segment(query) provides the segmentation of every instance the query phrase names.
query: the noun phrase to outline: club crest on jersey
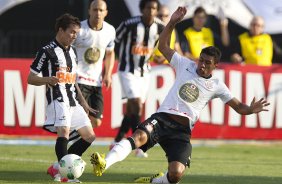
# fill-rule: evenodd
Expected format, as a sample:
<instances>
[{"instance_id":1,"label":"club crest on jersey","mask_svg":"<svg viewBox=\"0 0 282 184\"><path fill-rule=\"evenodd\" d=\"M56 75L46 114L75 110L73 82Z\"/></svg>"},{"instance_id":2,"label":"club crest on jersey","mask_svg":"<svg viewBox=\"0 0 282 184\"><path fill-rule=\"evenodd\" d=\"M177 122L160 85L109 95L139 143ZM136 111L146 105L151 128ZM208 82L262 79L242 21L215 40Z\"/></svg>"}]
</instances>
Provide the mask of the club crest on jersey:
<instances>
[{"instance_id":1,"label":"club crest on jersey","mask_svg":"<svg viewBox=\"0 0 282 184\"><path fill-rule=\"evenodd\" d=\"M94 48L89 48L85 51L84 56L85 61L90 64L94 64L95 63L99 60L100 56L100 52L99 48L93 47Z\"/></svg>"},{"instance_id":2,"label":"club crest on jersey","mask_svg":"<svg viewBox=\"0 0 282 184\"><path fill-rule=\"evenodd\" d=\"M205 87L208 89L212 89L213 87L213 82L208 80L206 81L205 82Z\"/></svg>"},{"instance_id":3,"label":"club crest on jersey","mask_svg":"<svg viewBox=\"0 0 282 184\"><path fill-rule=\"evenodd\" d=\"M194 84L190 83L186 83L182 85L179 90L178 94L180 98L186 102L191 103L197 100L199 96L199 91L198 87Z\"/></svg>"}]
</instances>

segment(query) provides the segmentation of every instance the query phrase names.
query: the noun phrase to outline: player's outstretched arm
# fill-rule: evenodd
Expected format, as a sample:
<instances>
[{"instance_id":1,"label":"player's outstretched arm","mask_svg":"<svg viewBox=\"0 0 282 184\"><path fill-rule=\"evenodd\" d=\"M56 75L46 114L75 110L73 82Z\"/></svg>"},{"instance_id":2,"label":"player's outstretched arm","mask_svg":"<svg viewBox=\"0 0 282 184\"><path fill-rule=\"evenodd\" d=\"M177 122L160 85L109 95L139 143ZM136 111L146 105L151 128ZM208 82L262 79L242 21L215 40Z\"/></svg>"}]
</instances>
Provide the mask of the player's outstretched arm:
<instances>
[{"instance_id":1,"label":"player's outstretched arm","mask_svg":"<svg viewBox=\"0 0 282 184\"><path fill-rule=\"evenodd\" d=\"M230 106L238 113L243 115L247 115L255 113L258 113L262 111L267 111L269 110L265 108L270 105L264 98L259 99L261 100L256 101L254 97L250 105L248 105L244 104L237 99L238 98L233 98L228 102L226 103Z\"/></svg>"},{"instance_id":2,"label":"player's outstretched arm","mask_svg":"<svg viewBox=\"0 0 282 184\"><path fill-rule=\"evenodd\" d=\"M161 34L160 35L158 48L165 58L169 61L170 61L175 51L170 48L170 41L172 32L175 27L175 25L183 19L187 11L188 10L184 7L178 7L178 8L172 15L169 22L165 27Z\"/></svg>"}]
</instances>

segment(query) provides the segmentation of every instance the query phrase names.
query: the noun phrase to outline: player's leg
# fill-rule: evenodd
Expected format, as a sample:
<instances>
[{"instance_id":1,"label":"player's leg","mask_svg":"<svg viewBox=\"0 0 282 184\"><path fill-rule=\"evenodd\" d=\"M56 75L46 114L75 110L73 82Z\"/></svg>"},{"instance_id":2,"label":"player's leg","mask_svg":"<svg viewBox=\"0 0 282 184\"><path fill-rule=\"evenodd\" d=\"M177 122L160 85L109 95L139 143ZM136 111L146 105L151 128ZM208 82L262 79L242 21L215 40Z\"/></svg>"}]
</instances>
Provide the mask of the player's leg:
<instances>
[{"instance_id":1,"label":"player's leg","mask_svg":"<svg viewBox=\"0 0 282 184\"><path fill-rule=\"evenodd\" d=\"M82 84L79 84L79 87L85 99L90 107L98 111L95 114L91 112L89 112L89 118L93 128L101 126L102 121L101 121L103 114L103 110L104 106L103 105L103 101L102 88L100 87L91 86Z\"/></svg>"},{"instance_id":2,"label":"player's leg","mask_svg":"<svg viewBox=\"0 0 282 184\"><path fill-rule=\"evenodd\" d=\"M129 131L130 127L130 121L131 121L130 117L126 114L125 114L120 127L116 136L114 140L116 144L118 142L119 142L124 138L125 134Z\"/></svg>"},{"instance_id":3,"label":"player's leg","mask_svg":"<svg viewBox=\"0 0 282 184\"><path fill-rule=\"evenodd\" d=\"M98 111L95 114L91 112L89 113L89 117L92 125L94 128L97 127L101 126L102 122L103 115L104 105L104 101L102 92L102 88L100 87L92 87L92 93L89 100L90 102L90 107Z\"/></svg>"},{"instance_id":4,"label":"player's leg","mask_svg":"<svg viewBox=\"0 0 282 184\"><path fill-rule=\"evenodd\" d=\"M73 108L73 110L71 122L71 127L76 130L81 137L81 138L71 145L67 152L70 154L75 154L81 156L88 148L95 139L95 135L89 119L87 115L81 105L77 105L77 106Z\"/></svg>"},{"instance_id":5,"label":"player's leg","mask_svg":"<svg viewBox=\"0 0 282 184\"><path fill-rule=\"evenodd\" d=\"M131 124L131 128L133 132L136 130L137 126L140 122L141 117L142 113L142 102L140 97L135 97L137 98L132 98L128 99L127 106L127 116L129 116L131 120L130 122Z\"/></svg>"},{"instance_id":6,"label":"player's leg","mask_svg":"<svg viewBox=\"0 0 282 184\"><path fill-rule=\"evenodd\" d=\"M58 163L61 159L64 156L68 154L67 147L69 137L70 127L70 114L69 110L64 102L59 102L56 100L48 104L46 110L46 116L47 118L44 124L44 129L49 130L47 131L55 132L57 133L57 137L55 147L55 151L57 158L58 161L53 164L48 168L47 173L48 174L53 178L54 178L54 181L61 181L61 177L58 170L59 169L59 165Z\"/></svg>"},{"instance_id":7,"label":"player's leg","mask_svg":"<svg viewBox=\"0 0 282 184\"><path fill-rule=\"evenodd\" d=\"M54 123L54 129L55 127L57 133L57 137L55 147L55 151L57 156L57 160L60 161L62 157L68 154L67 147L69 137L71 122L70 115L71 117L69 108L66 103L55 100L49 105L47 106L51 106L46 108L48 108L47 113L53 112L49 119L48 114L47 116L47 120L45 121L50 121L52 118Z\"/></svg>"},{"instance_id":8,"label":"player's leg","mask_svg":"<svg viewBox=\"0 0 282 184\"><path fill-rule=\"evenodd\" d=\"M67 146L68 142L69 134L70 127L64 126L58 126L60 127L56 127L57 131L57 137L58 135L55 146L55 151L57 156L57 160L60 161L62 157L68 154Z\"/></svg>"},{"instance_id":9,"label":"player's leg","mask_svg":"<svg viewBox=\"0 0 282 184\"><path fill-rule=\"evenodd\" d=\"M152 183L177 183L180 181L184 174L186 167L186 166L190 167L190 162L192 147L190 143L190 142L179 140L170 139L161 143L162 148L163 148L166 153L167 158L169 164L167 173L164 176L152 179Z\"/></svg>"},{"instance_id":10,"label":"player's leg","mask_svg":"<svg viewBox=\"0 0 282 184\"><path fill-rule=\"evenodd\" d=\"M115 163L121 161L127 157L131 152L133 150L140 147L145 151L149 149L154 146L157 142L156 143L156 139L152 139L152 137L156 138L157 137L157 133L155 132L156 128L154 128L155 123L153 125L154 120L153 118L149 118L144 122L139 125L138 124L137 130L133 133L132 137L127 138L129 139L123 140L121 141L114 146L107 155L105 159L98 153L95 153L92 155L91 162L93 164L94 172L97 176L101 176L103 172Z\"/></svg>"}]
</instances>

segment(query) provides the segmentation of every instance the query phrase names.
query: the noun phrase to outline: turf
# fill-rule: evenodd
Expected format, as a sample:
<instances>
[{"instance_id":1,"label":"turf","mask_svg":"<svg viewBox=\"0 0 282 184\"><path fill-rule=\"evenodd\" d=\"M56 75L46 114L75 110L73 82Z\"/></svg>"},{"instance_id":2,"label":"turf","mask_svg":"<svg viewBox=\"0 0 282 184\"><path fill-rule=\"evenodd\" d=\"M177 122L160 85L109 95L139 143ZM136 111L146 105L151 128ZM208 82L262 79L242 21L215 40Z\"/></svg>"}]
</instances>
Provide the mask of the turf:
<instances>
[{"instance_id":1,"label":"turf","mask_svg":"<svg viewBox=\"0 0 282 184\"><path fill-rule=\"evenodd\" d=\"M187 169L184 177L181 183L202 184L275 184L282 183L282 144L268 145L241 145L227 144L229 145L209 146L196 146L193 148L191 169ZM14 146L0 145L0 183L36 183L40 184L45 183L53 183L50 177L46 175L46 170L50 164L55 160L54 150L54 146ZM114 165L101 177L92 176L92 169L89 160L90 155L93 150L101 152L106 152L109 147L101 146L92 146L82 157L88 164L84 173L80 179L84 183L96 183L101 184L120 183L131 183L135 177L151 175L160 171L165 171L167 167L166 159L163 152L160 147L156 147L149 151L149 158L143 159L134 157L133 153L124 161Z\"/></svg>"}]
</instances>

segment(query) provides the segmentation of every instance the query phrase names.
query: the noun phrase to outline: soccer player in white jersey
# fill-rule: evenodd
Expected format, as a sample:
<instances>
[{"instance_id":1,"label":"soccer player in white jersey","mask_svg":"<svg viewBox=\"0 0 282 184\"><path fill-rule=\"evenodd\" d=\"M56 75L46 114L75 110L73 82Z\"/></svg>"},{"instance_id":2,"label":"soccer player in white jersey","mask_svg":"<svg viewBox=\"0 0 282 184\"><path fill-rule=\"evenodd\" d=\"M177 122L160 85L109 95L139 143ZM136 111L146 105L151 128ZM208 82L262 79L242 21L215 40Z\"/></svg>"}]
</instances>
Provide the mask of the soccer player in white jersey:
<instances>
[{"instance_id":1,"label":"soccer player in white jersey","mask_svg":"<svg viewBox=\"0 0 282 184\"><path fill-rule=\"evenodd\" d=\"M74 44L76 47L78 58L78 70L77 81L84 97L90 106L99 112L94 114L90 112L89 116L93 127L97 127L101 125L101 119L103 115L103 106L102 84L104 84L108 89L111 85L111 77L115 58L114 54L115 38L115 28L104 20L108 13L107 9L107 5L104 0L95 0L90 3L88 11L89 15L89 19L85 20L81 22L81 28L76 40ZM105 55L105 71L102 77L103 60Z\"/></svg>"},{"instance_id":2,"label":"soccer player in white jersey","mask_svg":"<svg viewBox=\"0 0 282 184\"><path fill-rule=\"evenodd\" d=\"M48 104L46 108L46 119L43 128L49 131L57 134L57 138L55 147L55 151L58 161L60 161L62 157L68 154L75 154L81 156L87 149L95 139L95 135L87 114L91 109L83 97L76 82L77 61L76 52L74 48L71 45L80 29L80 19L69 14L64 14L57 19L55 27L56 35L55 39L47 45L40 49L30 67L30 72L28 78L28 83L37 86L46 85L46 96ZM58 172L58 163L49 166L47 173L51 175L54 179L54 181L69 181L65 178L62 178ZM67 147L69 140L72 140L76 138L80 138L68 148ZM79 104L76 98L77 96L80 102ZM42 76L38 75L42 72Z\"/></svg>"},{"instance_id":3,"label":"soccer player in white jersey","mask_svg":"<svg viewBox=\"0 0 282 184\"><path fill-rule=\"evenodd\" d=\"M181 179L187 166L190 167L191 151L192 147L190 142L191 132L198 118L201 111L209 101L215 98L219 98L225 103L233 108L237 112L243 115L257 113L268 110L264 108L270 104L263 98L258 101L253 100L250 105L243 104L236 98L232 96L229 90L224 83L212 75L212 71L216 68L220 59L221 53L216 47L211 46L202 50L198 64L187 58L180 55L169 47L170 36L176 24L182 20L186 13L186 7L179 7L173 14L169 22L163 31L160 36L159 49L175 70L176 72L176 80L158 111L144 122L140 124L134 134L126 140L124 140L115 145L105 158L96 152L92 155L91 159L94 169L96 175L100 175L113 164L126 158L133 149L140 148L145 151L151 148L158 142L167 156L168 164L168 170L165 175L161 173L150 177L142 177L135 180L135 182L148 183L178 183Z\"/></svg>"}]
</instances>

